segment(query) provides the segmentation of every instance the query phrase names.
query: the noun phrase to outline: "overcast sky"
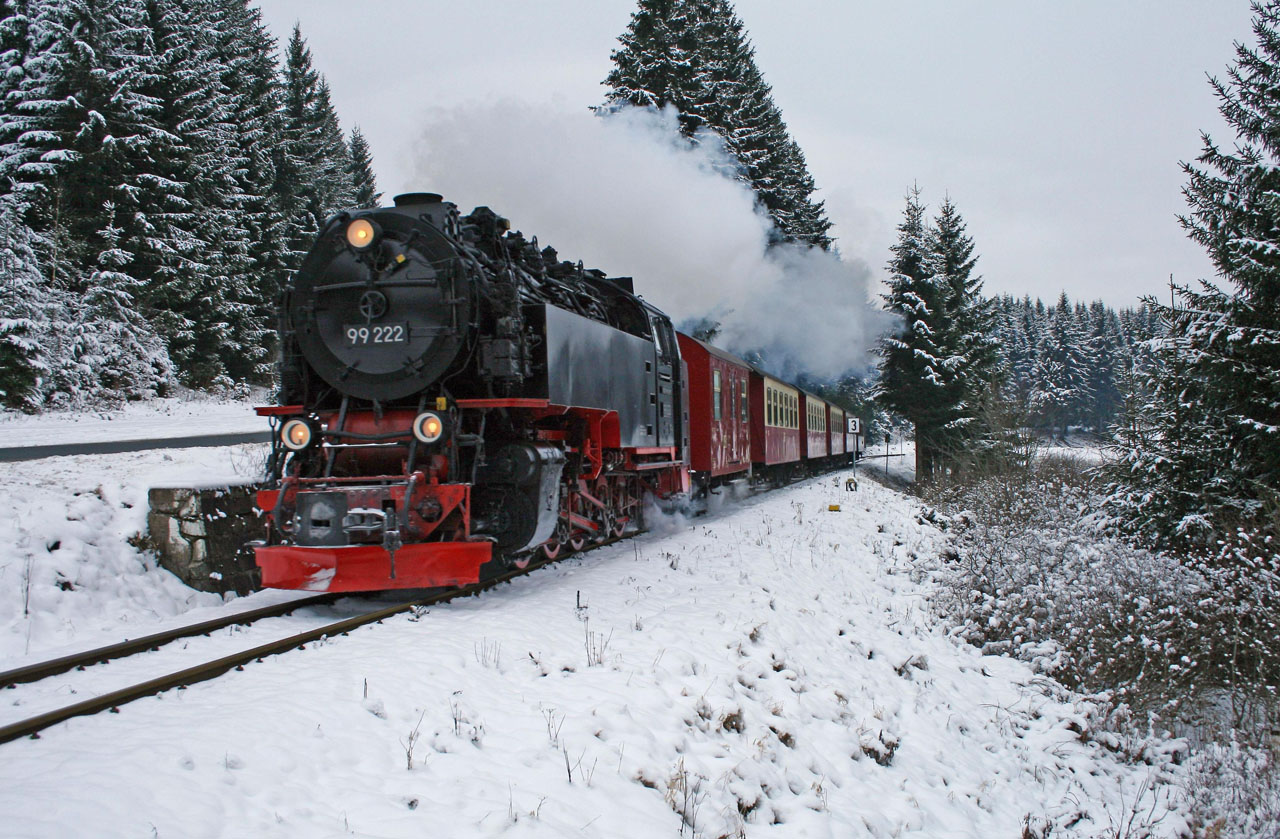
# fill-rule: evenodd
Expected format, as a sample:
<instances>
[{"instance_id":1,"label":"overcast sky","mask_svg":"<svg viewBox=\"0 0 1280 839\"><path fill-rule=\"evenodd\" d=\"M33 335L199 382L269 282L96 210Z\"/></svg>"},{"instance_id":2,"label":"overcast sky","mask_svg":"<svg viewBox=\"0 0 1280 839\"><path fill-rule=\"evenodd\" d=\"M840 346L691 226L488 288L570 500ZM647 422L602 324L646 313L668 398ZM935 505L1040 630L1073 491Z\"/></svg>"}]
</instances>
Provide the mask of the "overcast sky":
<instances>
[{"instance_id":1,"label":"overcast sky","mask_svg":"<svg viewBox=\"0 0 1280 839\"><path fill-rule=\"evenodd\" d=\"M987 292L1103 300L1124 307L1146 292L1165 294L1169 274L1181 283L1212 275L1212 265L1181 231L1175 217L1183 208L1179 162L1197 156L1201 129L1228 146L1232 138L1218 116L1205 73L1221 75L1233 56L1233 41L1251 42L1247 0L1075 0L1069 3L1034 0L911 0L739 0L735 5L755 44L756 59L825 199L842 254L863 259L881 275L909 187L917 182L931 208L949 194L975 237ZM387 196L434 186L413 182L414 148L433 112L510 99L573 111L602 101L610 57L635 5L629 0L541 0L513 3L418 0L260 0L265 19L282 43L299 21L318 69L328 78L344 128L358 124L371 144L380 187ZM537 233L536 220L515 219L516 225ZM556 241L570 255L575 243Z\"/></svg>"}]
</instances>

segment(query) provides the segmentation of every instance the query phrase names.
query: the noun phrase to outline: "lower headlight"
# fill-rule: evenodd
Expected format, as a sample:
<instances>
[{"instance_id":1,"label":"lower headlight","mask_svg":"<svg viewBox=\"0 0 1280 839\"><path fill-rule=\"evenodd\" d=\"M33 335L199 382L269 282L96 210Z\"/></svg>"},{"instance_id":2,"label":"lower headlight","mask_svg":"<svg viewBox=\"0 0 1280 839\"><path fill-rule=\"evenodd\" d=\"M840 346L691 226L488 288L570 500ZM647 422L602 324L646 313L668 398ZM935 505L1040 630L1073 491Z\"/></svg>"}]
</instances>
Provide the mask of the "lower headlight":
<instances>
[{"instance_id":1,"label":"lower headlight","mask_svg":"<svg viewBox=\"0 0 1280 839\"><path fill-rule=\"evenodd\" d=\"M414 435L420 442L428 444L436 442L443 436L445 429L444 420L437 414L433 412L424 412L416 417L413 423L412 430Z\"/></svg>"},{"instance_id":2,"label":"lower headlight","mask_svg":"<svg viewBox=\"0 0 1280 839\"><path fill-rule=\"evenodd\" d=\"M280 434L281 441L285 447L293 451L300 451L310 447L315 437L315 430L309 421L302 419L291 419L282 426Z\"/></svg>"}]
</instances>

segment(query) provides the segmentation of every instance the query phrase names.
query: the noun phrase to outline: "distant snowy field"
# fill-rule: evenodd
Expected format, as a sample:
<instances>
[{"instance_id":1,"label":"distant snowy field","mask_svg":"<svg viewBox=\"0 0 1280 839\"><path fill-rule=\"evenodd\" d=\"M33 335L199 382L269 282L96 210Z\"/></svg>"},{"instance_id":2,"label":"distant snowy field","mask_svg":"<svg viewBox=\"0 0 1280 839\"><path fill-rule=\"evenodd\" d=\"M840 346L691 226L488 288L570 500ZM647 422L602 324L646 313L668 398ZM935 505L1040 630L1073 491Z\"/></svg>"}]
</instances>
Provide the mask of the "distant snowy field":
<instances>
[{"instance_id":1,"label":"distant snowy field","mask_svg":"<svg viewBox=\"0 0 1280 839\"><path fill-rule=\"evenodd\" d=\"M1169 790L1151 767L1126 765L1075 731L1088 728L1089 706L1010 659L987 657L949 638L926 607L942 535L917 519L915 502L868 479L864 469L856 493L843 490L845 473L731 503L707 517L659 521L659 531L555 565L476 598L388 621L203 684L55 727L41 737L0 745L0 807L6 836L372 836L653 837L684 835L834 837L1014 837L1027 817L1055 821L1054 836L1094 836L1119 823L1135 800L1161 813ZM0 499L15 515L0 522L0 667L264 600L293 595L269 592L231 601L190 591L128 546L127 537L141 528L148 484L247 476L262 446L60 459L2 466ZM28 565L33 583L25 617L21 600ZM1174 836L1182 820L1171 815L1159 827ZM1142 792L1153 781L1160 800Z\"/></svg>"},{"instance_id":2,"label":"distant snowy field","mask_svg":"<svg viewBox=\"0 0 1280 839\"><path fill-rule=\"evenodd\" d=\"M253 413L254 401L219 399L194 395L126 404L118 409L97 411L55 411L33 416L10 411L0 412L0 448L7 447L189 436L200 434L248 433L267 430L267 421Z\"/></svg>"}]
</instances>

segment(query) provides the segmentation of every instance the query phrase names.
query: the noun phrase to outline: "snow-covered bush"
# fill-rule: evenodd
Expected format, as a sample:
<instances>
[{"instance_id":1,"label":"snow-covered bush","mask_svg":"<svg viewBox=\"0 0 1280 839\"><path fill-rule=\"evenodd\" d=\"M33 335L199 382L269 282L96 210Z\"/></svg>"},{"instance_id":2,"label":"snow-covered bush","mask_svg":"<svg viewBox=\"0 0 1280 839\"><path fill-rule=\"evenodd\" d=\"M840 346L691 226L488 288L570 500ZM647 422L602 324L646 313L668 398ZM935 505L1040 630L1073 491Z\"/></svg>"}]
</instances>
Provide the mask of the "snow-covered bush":
<instances>
[{"instance_id":1,"label":"snow-covered bush","mask_svg":"<svg viewBox=\"0 0 1280 839\"><path fill-rule=\"evenodd\" d=\"M1186 801L1195 837L1199 839L1252 839L1280 837L1280 772L1274 750L1244 747L1233 741L1225 745L1211 744L1199 751L1191 761L1186 784Z\"/></svg>"},{"instance_id":2,"label":"snow-covered bush","mask_svg":"<svg viewBox=\"0 0 1280 839\"><path fill-rule=\"evenodd\" d=\"M1092 692L1112 689L1119 701L1164 704L1180 694L1177 676L1190 649L1186 624L1179 618L1184 606L1194 603L1205 585L1174 561L1103 537L1086 524L1093 502L1081 467L1063 460L1044 460L1033 468L984 477L968 485L947 487L930 500L949 510L944 520L954 534L954 554L948 557L941 606L955 622L957 635L993 654L1010 654L1029 660L1070 687Z\"/></svg>"},{"instance_id":3,"label":"snow-covered bush","mask_svg":"<svg viewBox=\"0 0 1280 839\"><path fill-rule=\"evenodd\" d=\"M1008 654L1027 660L1071 688L1108 695L1116 707L1131 707L1135 724L1150 718L1211 738L1228 729L1254 741L1276 726L1276 688L1280 654L1274 643L1280 621L1280 558L1269 544L1254 544L1244 531L1213 556L1200 559L1173 556L1138 548L1105 533L1096 512L1101 502L1084 466L1062 458L1040 458L1031 466L930 490L927 498L938 510L929 514L953 535L953 549L946 557L938 602L960 637L991 654Z\"/></svg>"}]
</instances>

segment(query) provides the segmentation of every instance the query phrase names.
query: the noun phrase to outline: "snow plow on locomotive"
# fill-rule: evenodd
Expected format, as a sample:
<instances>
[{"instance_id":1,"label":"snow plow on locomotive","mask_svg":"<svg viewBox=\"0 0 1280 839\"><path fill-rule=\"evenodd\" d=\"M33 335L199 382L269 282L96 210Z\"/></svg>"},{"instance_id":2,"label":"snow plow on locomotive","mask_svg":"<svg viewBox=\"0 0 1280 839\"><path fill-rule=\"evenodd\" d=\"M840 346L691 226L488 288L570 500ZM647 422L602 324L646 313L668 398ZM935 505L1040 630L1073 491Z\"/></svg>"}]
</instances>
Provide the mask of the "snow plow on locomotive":
<instances>
[{"instance_id":1,"label":"snow plow on locomotive","mask_svg":"<svg viewBox=\"0 0 1280 839\"><path fill-rule=\"evenodd\" d=\"M257 498L269 521L267 539L254 547L267 587L346 591L464 585L487 573L614 536L639 521L644 491L665 495L687 490L681 364L670 319L632 294L629 283L557 259L555 252L508 230L506 222L483 206L465 217L434 193L399 196L394 207L346 212L329 221L284 296L281 307L282 359L280 405L259 409L275 426L270 483Z\"/></svg>"},{"instance_id":2,"label":"snow plow on locomotive","mask_svg":"<svg viewBox=\"0 0 1280 839\"><path fill-rule=\"evenodd\" d=\"M675 332L668 317L633 293L631 282L560 260L552 248L541 249L484 206L465 216L436 194L397 196L394 207L347 211L329 220L281 300L280 404L258 409L274 426L269 482L256 497L267 521L267 538L253 545L264 586L337 592L464 585L641 528L645 498L690 498L733 480L778 484L812 471L853 462L857 448L844 442L843 411L716 348Z\"/></svg>"}]
</instances>

